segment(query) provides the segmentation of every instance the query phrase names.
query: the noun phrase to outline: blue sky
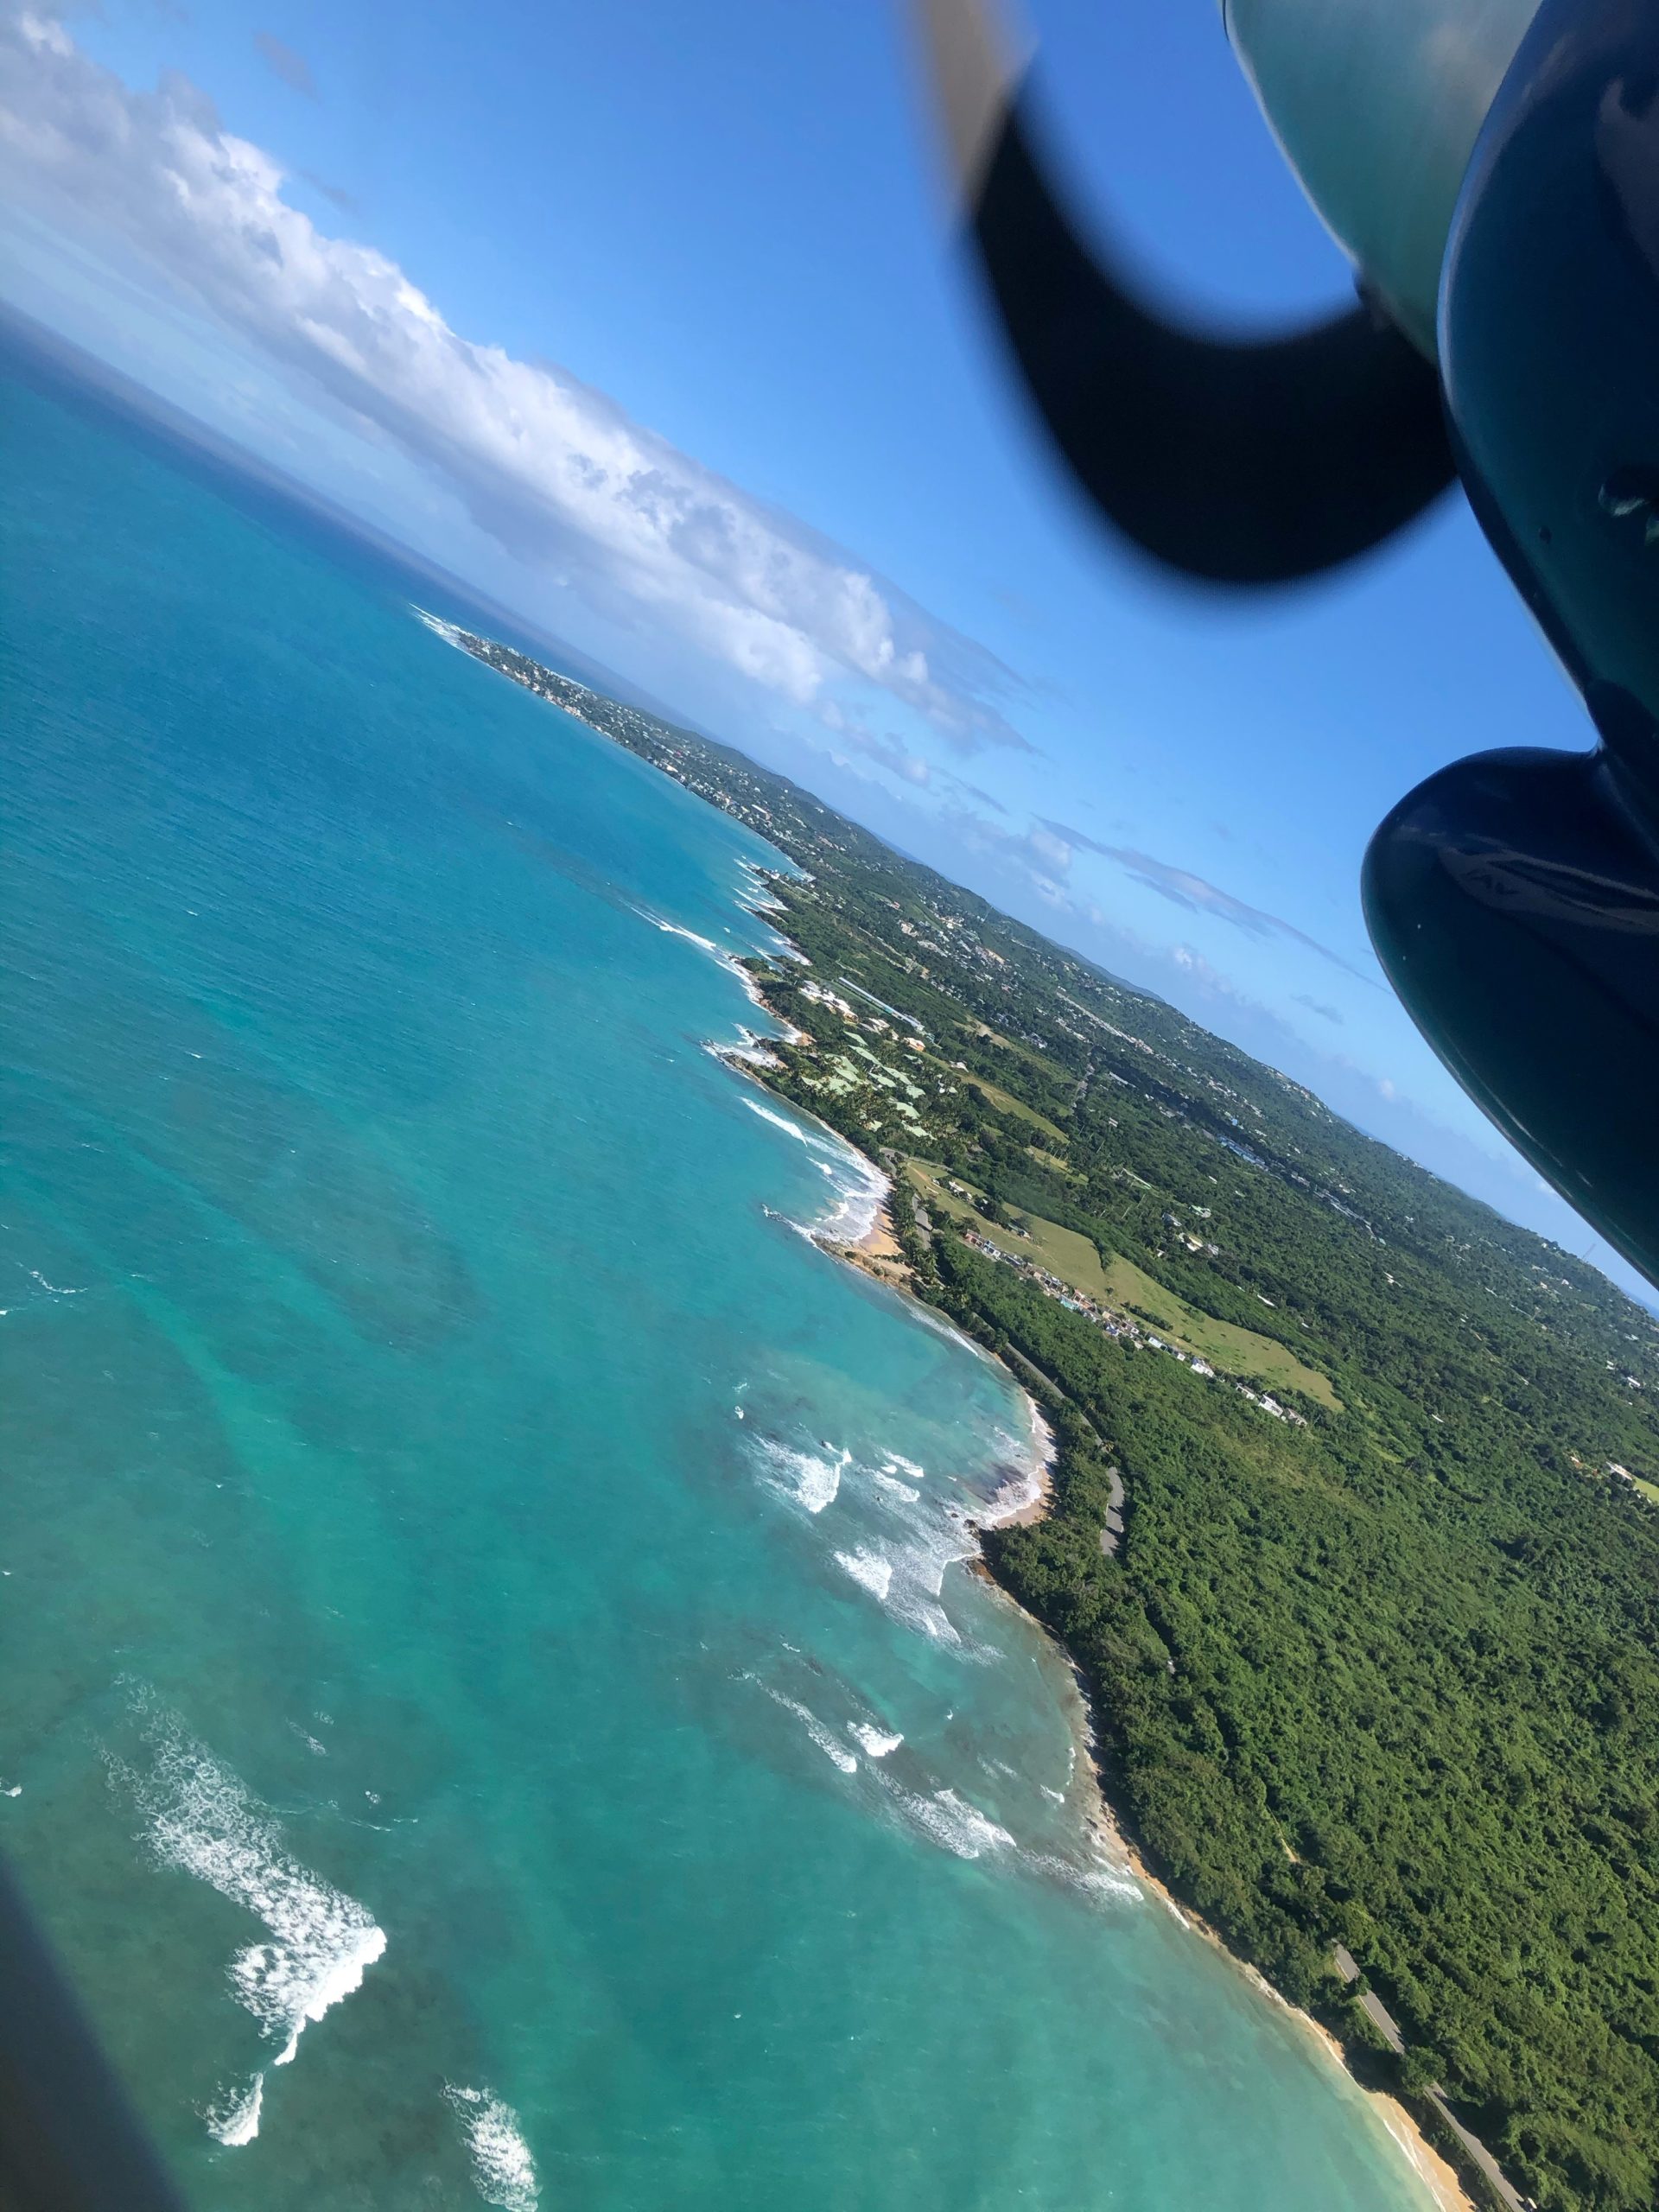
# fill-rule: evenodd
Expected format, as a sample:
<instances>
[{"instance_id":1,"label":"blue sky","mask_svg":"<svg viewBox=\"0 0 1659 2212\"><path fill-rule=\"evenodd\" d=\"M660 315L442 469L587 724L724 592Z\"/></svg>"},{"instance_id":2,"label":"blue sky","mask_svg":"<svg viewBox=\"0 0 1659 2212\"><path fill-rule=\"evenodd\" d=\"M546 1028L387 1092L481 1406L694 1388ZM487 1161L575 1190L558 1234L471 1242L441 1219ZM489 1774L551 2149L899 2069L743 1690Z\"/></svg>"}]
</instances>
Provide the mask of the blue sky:
<instances>
[{"instance_id":1,"label":"blue sky","mask_svg":"<svg viewBox=\"0 0 1659 2212\"><path fill-rule=\"evenodd\" d=\"M1370 828L1411 783L1457 754L1500 742L1583 746L1588 730L1460 501L1341 579L1274 599L1217 599L1153 576L1107 539L1057 470L1007 385L966 262L950 246L939 167L902 17L892 0L813 9L729 0L715 10L617 0L604 9L473 0L397 11L337 1L105 0L98 10L11 14L0 71L1 179L10 213L0 289L10 299L959 878L1304 1080L1360 1123L1580 1252L1590 1236L1461 1097L1381 982L1358 912L1357 866ZM1256 324L1347 297L1347 270L1281 163L1226 47L1214 0L1039 0L1039 81L1069 176L1175 294L1220 321Z\"/></svg>"}]
</instances>

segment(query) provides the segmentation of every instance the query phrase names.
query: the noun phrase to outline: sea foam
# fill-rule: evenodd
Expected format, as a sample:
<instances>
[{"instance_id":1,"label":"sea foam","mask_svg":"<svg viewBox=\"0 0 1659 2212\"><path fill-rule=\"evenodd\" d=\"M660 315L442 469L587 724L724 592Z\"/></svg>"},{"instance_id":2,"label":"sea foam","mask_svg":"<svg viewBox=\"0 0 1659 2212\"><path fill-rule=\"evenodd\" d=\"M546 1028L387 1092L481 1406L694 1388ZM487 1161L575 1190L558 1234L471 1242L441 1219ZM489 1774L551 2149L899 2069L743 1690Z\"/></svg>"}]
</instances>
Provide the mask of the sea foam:
<instances>
[{"instance_id":1,"label":"sea foam","mask_svg":"<svg viewBox=\"0 0 1659 2212\"><path fill-rule=\"evenodd\" d=\"M473 2163L474 2184L481 2199L503 2212L536 2212L541 2197L534 2165L517 2113L488 2090L447 2084L443 2094L462 2125Z\"/></svg>"},{"instance_id":2,"label":"sea foam","mask_svg":"<svg viewBox=\"0 0 1659 2212\"><path fill-rule=\"evenodd\" d=\"M278 1823L239 1781L175 1719L141 1694L137 1700L153 1760L147 1774L111 1758L111 1775L127 1787L147 1820L144 1839L158 1863L188 1872L256 1916L270 1939L246 1946L226 1968L232 1990L270 2039L283 2041L273 2063L291 2063L304 2029L360 1986L365 1972L386 1949L386 1935L363 1905L299 1864L282 1849ZM207 2123L222 2141L248 2142L258 2126L263 2077L237 2099L214 2107Z\"/></svg>"},{"instance_id":3,"label":"sea foam","mask_svg":"<svg viewBox=\"0 0 1659 2212\"><path fill-rule=\"evenodd\" d=\"M757 1435L753 1440L753 1447L759 1459L764 1481L811 1515L817 1516L836 1501L850 1453L844 1449L836 1459L784 1445L776 1440Z\"/></svg>"},{"instance_id":4,"label":"sea foam","mask_svg":"<svg viewBox=\"0 0 1659 2212\"><path fill-rule=\"evenodd\" d=\"M858 1761L806 1706L778 1689L766 1686L766 1694L781 1707L793 1713L800 1721L810 1739L841 1772L850 1775L857 1771Z\"/></svg>"}]
</instances>

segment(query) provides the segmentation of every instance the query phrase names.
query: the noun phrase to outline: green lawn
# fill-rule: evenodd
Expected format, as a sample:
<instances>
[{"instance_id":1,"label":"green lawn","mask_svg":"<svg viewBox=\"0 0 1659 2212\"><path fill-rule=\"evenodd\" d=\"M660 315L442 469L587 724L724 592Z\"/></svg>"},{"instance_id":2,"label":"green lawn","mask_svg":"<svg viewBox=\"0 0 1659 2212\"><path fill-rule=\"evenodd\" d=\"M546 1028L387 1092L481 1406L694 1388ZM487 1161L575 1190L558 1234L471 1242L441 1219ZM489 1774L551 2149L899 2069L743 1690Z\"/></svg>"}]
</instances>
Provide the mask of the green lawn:
<instances>
[{"instance_id":1,"label":"green lawn","mask_svg":"<svg viewBox=\"0 0 1659 2212\"><path fill-rule=\"evenodd\" d=\"M1236 1377L1275 1388L1294 1389L1335 1412L1343 1408L1326 1376L1304 1364L1287 1347L1267 1336L1204 1313L1121 1255L1103 1268L1093 1241L1049 1220L1010 1208L1010 1217L1029 1233L1024 1237L985 1221L970 1204L943 1188L940 1170L928 1162L909 1159L905 1172L930 1209L955 1222L969 1224L999 1250L1037 1262L1069 1286L1120 1310L1138 1309L1171 1344Z\"/></svg>"}]
</instances>

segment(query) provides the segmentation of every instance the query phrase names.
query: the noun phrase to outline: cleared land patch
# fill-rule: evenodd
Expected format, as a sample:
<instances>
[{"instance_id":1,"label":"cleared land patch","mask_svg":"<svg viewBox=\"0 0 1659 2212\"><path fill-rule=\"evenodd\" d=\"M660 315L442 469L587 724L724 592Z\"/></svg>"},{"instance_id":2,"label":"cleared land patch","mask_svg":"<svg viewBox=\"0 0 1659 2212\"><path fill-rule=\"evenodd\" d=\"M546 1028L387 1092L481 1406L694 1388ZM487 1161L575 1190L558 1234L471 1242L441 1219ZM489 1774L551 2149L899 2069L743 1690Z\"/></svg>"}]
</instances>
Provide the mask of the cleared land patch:
<instances>
[{"instance_id":1,"label":"cleared land patch","mask_svg":"<svg viewBox=\"0 0 1659 2212\"><path fill-rule=\"evenodd\" d=\"M982 1217L972 1204L945 1187L941 1170L931 1163L908 1158L904 1171L927 1205L954 1223L971 1225L986 1242L1010 1255L1033 1262L1072 1287L1110 1306L1144 1316L1172 1344L1230 1376L1277 1388L1293 1389L1337 1413L1344 1409L1328 1379L1274 1339L1203 1313L1121 1255L1104 1268L1091 1239L1040 1217L1007 1209L1015 1229L1001 1228Z\"/></svg>"},{"instance_id":2,"label":"cleared land patch","mask_svg":"<svg viewBox=\"0 0 1659 2212\"><path fill-rule=\"evenodd\" d=\"M1115 1255L1106 1272L1111 1303L1141 1308L1180 1348L1196 1351L1222 1370L1294 1389L1338 1413L1344 1409L1327 1377L1303 1363L1287 1346L1262 1334L1204 1313L1122 1255Z\"/></svg>"},{"instance_id":3,"label":"cleared land patch","mask_svg":"<svg viewBox=\"0 0 1659 2212\"><path fill-rule=\"evenodd\" d=\"M1015 1117L1064 1144L1068 1141L1066 1133L1052 1121L985 1077L971 1071L960 1069L930 1056L931 1065L944 1074L970 1086L990 1105L999 1112Z\"/></svg>"}]
</instances>

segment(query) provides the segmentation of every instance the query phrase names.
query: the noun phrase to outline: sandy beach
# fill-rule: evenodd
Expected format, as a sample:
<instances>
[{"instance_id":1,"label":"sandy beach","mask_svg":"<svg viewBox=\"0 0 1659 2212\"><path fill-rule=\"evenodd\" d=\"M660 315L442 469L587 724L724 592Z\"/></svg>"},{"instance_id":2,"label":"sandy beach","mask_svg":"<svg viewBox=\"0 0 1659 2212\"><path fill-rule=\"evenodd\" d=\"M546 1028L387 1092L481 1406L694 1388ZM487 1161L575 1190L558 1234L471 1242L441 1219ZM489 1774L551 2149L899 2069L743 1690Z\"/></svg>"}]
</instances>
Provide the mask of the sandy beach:
<instances>
[{"instance_id":1,"label":"sandy beach","mask_svg":"<svg viewBox=\"0 0 1659 2212\"><path fill-rule=\"evenodd\" d=\"M1138 1881L1182 1923L1218 1949L1263 1997L1286 2012L1319 2046L1322 2058L1352 2076L1341 2042L1310 2015L1292 2005L1249 1962L1238 1957L1216 1930L1180 1904L1121 1830L1101 1787L1091 1712L1085 1685L1065 1654L1078 1699L1075 1711L1080 1758L1090 1778L1092 1802L1087 1817L1109 1858L1128 1865ZM1357 2083L1441 2212L1481 2212L1455 2168L1430 2144L1413 2114L1397 2099ZM1007 1511L994 1507L982 1516L982 1527L1022 1527L1038 1524L1050 1510L1056 1445L1041 1408L1024 1381L1005 1361L999 1360L1026 1405L1033 1444L1031 1469ZM823 1249L913 1299L912 1275L893 1225L891 1181L863 1236L849 1244L818 1236ZM741 1049L726 1048L722 1056L764 1089L770 1059L761 1040L745 1034ZM782 1021L757 990L755 999L775 1020ZM975 1570L995 1583L982 1560L974 1561Z\"/></svg>"},{"instance_id":2,"label":"sandy beach","mask_svg":"<svg viewBox=\"0 0 1659 2212\"><path fill-rule=\"evenodd\" d=\"M1144 1887L1182 1923L1218 1949L1261 1994L1290 2017L1300 2030L1315 2040L1323 2059L1349 2073L1347 2057L1337 2037L1310 2015L1292 2005L1253 1966L1236 1955L1215 1929L1179 1903L1120 1828L1100 1786L1093 1726L1087 1692L1074 1668L1070 1668L1078 1696L1076 1714L1080 1754L1091 1783L1093 1805L1088 1816L1107 1857L1127 1864ZM1480 2212L1457 2171L1428 2140L1414 2116L1398 2099L1357 2084L1441 2212ZM1007 1368L1027 1407L1033 1438L1033 1493L1006 1512L988 1511L982 1524L986 1527L1024 1527L1039 1523L1051 1509L1055 1443L1039 1407L1020 1376ZM888 1203L885 1202L874 1224L857 1245L830 1247L837 1255L912 1294L909 1272L891 1224ZM978 1570L994 1581L982 1563Z\"/></svg>"}]
</instances>

